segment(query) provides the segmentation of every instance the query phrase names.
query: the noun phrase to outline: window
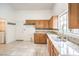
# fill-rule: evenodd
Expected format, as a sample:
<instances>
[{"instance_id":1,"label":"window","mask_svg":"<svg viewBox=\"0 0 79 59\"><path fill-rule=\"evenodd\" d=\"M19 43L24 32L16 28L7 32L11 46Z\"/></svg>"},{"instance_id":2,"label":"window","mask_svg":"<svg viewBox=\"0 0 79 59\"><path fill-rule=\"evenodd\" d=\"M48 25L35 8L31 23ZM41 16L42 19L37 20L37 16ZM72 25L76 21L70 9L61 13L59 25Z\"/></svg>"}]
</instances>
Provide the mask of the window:
<instances>
[{"instance_id":1,"label":"window","mask_svg":"<svg viewBox=\"0 0 79 59\"><path fill-rule=\"evenodd\" d=\"M58 29L59 31L64 33L69 32L73 34L79 34L79 29L69 29L68 26L68 12L66 10L65 12L60 15L59 14L58 21Z\"/></svg>"},{"instance_id":2,"label":"window","mask_svg":"<svg viewBox=\"0 0 79 59\"><path fill-rule=\"evenodd\" d=\"M65 33L65 32L69 32L68 25L68 12L67 11L65 12L61 15L59 15L58 20L58 27L59 31Z\"/></svg>"},{"instance_id":3,"label":"window","mask_svg":"<svg viewBox=\"0 0 79 59\"><path fill-rule=\"evenodd\" d=\"M79 35L79 29L69 29L68 24L68 12L67 11L58 16L58 27L57 27L59 31L59 32L63 33L63 34L68 32L73 34L74 33ZM63 45L63 48L61 48L61 54L66 55L79 55L79 52L74 49L71 47L65 44L61 44Z\"/></svg>"}]
</instances>

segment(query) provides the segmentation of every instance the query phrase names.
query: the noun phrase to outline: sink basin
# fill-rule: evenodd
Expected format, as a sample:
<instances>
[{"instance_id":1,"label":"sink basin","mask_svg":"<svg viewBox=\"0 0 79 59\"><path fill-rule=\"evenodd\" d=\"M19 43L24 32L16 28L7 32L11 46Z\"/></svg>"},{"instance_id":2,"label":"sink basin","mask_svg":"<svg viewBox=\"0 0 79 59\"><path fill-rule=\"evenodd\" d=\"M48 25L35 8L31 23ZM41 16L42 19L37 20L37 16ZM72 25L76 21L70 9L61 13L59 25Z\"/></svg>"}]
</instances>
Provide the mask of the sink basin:
<instances>
[{"instance_id":1,"label":"sink basin","mask_svg":"<svg viewBox=\"0 0 79 59\"><path fill-rule=\"evenodd\" d=\"M64 36L58 36L58 38L62 41L66 42L66 37Z\"/></svg>"},{"instance_id":2,"label":"sink basin","mask_svg":"<svg viewBox=\"0 0 79 59\"><path fill-rule=\"evenodd\" d=\"M58 42L61 41L58 37L52 37L53 40Z\"/></svg>"},{"instance_id":3,"label":"sink basin","mask_svg":"<svg viewBox=\"0 0 79 59\"><path fill-rule=\"evenodd\" d=\"M53 39L56 41L61 41L59 38L55 38L57 39Z\"/></svg>"}]
</instances>

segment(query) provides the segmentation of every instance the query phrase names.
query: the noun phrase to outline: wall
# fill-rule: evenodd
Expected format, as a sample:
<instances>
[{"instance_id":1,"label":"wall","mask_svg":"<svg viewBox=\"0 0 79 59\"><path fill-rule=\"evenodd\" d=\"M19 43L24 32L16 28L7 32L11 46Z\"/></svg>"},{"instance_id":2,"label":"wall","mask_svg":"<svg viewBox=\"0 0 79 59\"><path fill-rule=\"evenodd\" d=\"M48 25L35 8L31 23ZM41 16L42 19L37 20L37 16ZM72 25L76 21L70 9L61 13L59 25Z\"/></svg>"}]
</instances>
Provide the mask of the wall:
<instances>
[{"instance_id":1,"label":"wall","mask_svg":"<svg viewBox=\"0 0 79 59\"><path fill-rule=\"evenodd\" d=\"M9 4L0 4L0 18L3 18L5 20L5 22L16 22L15 19L14 19L15 17L14 17L14 9ZM14 35L15 35L15 31L13 30L12 31L8 30L8 28L10 29L11 28L10 26L8 27L8 25L6 25L6 35L5 35L6 36L6 41L8 44L9 42L15 41L15 36ZM13 26L14 28L15 26ZM13 37L12 36L13 36ZM12 37L12 38L11 37ZM13 38L14 37L14 38Z\"/></svg>"},{"instance_id":2,"label":"wall","mask_svg":"<svg viewBox=\"0 0 79 59\"><path fill-rule=\"evenodd\" d=\"M34 20L38 20L38 19L40 20L40 19L50 19L51 16L56 16L56 15L59 15L60 13L67 9L67 4L59 4L59 3L55 4L54 7L52 7L52 10L15 10L9 4L0 4L0 17L5 19L7 22L16 22L17 23L16 26L12 26L17 29L16 30L12 30L12 32L8 31L8 28L7 31L6 31L7 33L6 33L8 36L7 36L9 38L7 39L8 41L7 42L9 42L15 40L15 39L11 39L11 37L13 34L11 35L11 33L13 33L16 32L16 39L19 39L24 37L21 37L22 34L23 34L23 31L24 31L24 26L23 25L24 24L24 20L27 20L27 19L34 19ZM12 29L11 26L9 26L10 28L9 29L11 28ZM51 13L53 13L51 14ZM16 13L16 14L15 13ZM8 33L9 32L9 33Z\"/></svg>"},{"instance_id":3,"label":"wall","mask_svg":"<svg viewBox=\"0 0 79 59\"><path fill-rule=\"evenodd\" d=\"M24 20L28 20L32 19L37 20L46 19L44 20L49 19L50 19L51 15L51 11L49 10L19 10L21 11L16 11L17 14L16 15L17 28L17 30L16 34L17 40L22 38L21 37L20 34L21 36L23 32L23 28ZM28 32L27 31L27 33L28 33Z\"/></svg>"},{"instance_id":4,"label":"wall","mask_svg":"<svg viewBox=\"0 0 79 59\"><path fill-rule=\"evenodd\" d=\"M15 22L14 17L15 19L14 15L15 13L13 8L8 4L0 4L0 17L3 18L9 22Z\"/></svg>"},{"instance_id":5,"label":"wall","mask_svg":"<svg viewBox=\"0 0 79 59\"><path fill-rule=\"evenodd\" d=\"M68 4L66 3L57 3L52 7L52 11L51 9L52 13L53 16L59 15L66 10L68 10Z\"/></svg>"}]
</instances>

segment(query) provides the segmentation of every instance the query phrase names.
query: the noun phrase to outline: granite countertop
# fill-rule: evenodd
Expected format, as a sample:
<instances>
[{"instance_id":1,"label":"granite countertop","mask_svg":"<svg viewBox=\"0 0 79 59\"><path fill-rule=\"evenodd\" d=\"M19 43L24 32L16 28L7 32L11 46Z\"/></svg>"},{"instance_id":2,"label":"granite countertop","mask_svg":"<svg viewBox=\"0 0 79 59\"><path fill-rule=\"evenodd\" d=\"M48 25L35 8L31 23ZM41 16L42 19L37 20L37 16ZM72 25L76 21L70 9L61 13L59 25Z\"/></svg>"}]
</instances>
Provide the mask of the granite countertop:
<instances>
[{"instance_id":1,"label":"granite countertop","mask_svg":"<svg viewBox=\"0 0 79 59\"><path fill-rule=\"evenodd\" d=\"M50 32L50 33L54 31L52 30L46 30L40 29L42 30L35 30L35 33L46 33L46 34Z\"/></svg>"},{"instance_id":2,"label":"granite countertop","mask_svg":"<svg viewBox=\"0 0 79 59\"><path fill-rule=\"evenodd\" d=\"M61 50L62 46L64 43L64 42L57 38L57 35L49 33L47 33L48 36L51 41L56 49L57 49L60 55L61 55ZM55 39L56 39L56 40L55 41Z\"/></svg>"},{"instance_id":3,"label":"granite countertop","mask_svg":"<svg viewBox=\"0 0 79 59\"><path fill-rule=\"evenodd\" d=\"M57 35L66 39L66 41L69 41L77 45L79 45L79 35L78 34L70 33L71 32L65 33L61 33L58 31L53 31L57 33Z\"/></svg>"},{"instance_id":4,"label":"granite countertop","mask_svg":"<svg viewBox=\"0 0 79 59\"><path fill-rule=\"evenodd\" d=\"M56 30L36 30L36 33L46 33L47 34L49 38L57 49L60 53L61 55L61 47L62 49L61 43L63 45L64 44L69 46L76 50L78 53L79 51L79 35L74 34L70 33L65 33L63 34ZM62 36L61 35L66 37L66 42L62 41L58 41L52 39L54 38L55 39L60 39L56 37Z\"/></svg>"},{"instance_id":5,"label":"granite countertop","mask_svg":"<svg viewBox=\"0 0 79 59\"><path fill-rule=\"evenodd\" d=\"M68 46L72 48L78 52L79 52L79 45L77 45L69 41L65 41L65 42L58 38L58 36L52 33L50 33L48 32L47 34L49 38L58 51L59 51L60 55L65 55L63 54L62 53L61 49L66 50L63 46L63 45Z\"/></svg>"}]
</instances>

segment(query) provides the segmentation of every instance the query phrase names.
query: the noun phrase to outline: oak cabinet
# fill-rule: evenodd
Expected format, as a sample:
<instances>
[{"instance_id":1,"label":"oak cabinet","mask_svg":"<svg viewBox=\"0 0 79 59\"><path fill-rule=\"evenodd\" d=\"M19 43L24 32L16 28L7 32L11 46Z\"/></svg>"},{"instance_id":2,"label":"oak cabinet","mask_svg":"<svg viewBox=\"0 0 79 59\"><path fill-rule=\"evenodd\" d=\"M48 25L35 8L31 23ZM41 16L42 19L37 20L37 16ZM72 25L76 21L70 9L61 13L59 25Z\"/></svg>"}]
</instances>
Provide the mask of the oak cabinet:
<instances>
[{"instance_id":1,"label":"oak cabinet","mask_svg":"<svg viewBox=\"0 0 79 59\"><path fill-rule=\"evenodd\" d=\"M58 16L53 16L53 29L57 29L57 26Z\"/></svg>"},{"instance_id":2,"label":"oak cabinet","mask_svg":"<svg viewBox=\"0 0 79 59\"><path fill-rule=\"evenodd\" d=\"M40 34L35 33L34 36L34 43L39 43L39 36Z\"/></svg>"},{"instance_id":3,"label":"oak cabinet","mask_svg":"<svg viewBox=\"0 0 79 59\"><path fill-rule=\"evenodd\" d=\"M48 52L50 56L58 56L59 54L58 50L56 48L49 38L47 38L47 42Z\"/></svg>"},{"instance_id":4,"label":"oak cabinet","mask_svg":"<svg viewBox=\"0 0 79 59\"><path fill-rule=\"evenodd\" d=\"M26 20L25 24L32 25L33 25L37 22L36 21L30 20Z\"/></svg>"},{"instance_id":5,"label":"oak cabinet","mask_svg":"<svg viewBox=\"0 0 79 59\"><path fill-rule=\"evenodd\" d=\"M36 23L36 28L48 28L48 20L37 20Z\"/></svg>"},{"instance_id":6,"label":"oak cabinet","mask_svg":"<svg viewBox=\"0 0 79 59\"><path fill-rule=\"evenodd\" d=\"M37 20L35 24L35 28L39 28L41 26L39 24L41 23Z\"/></svg>"},{"instance_id":7,"label":"oak cabinet","mask_svg":"<svg viewBox=\"0 0 79 59\"><path fill-rule=\"evenodd\" d=\"M44 28L44 24L43 20L38 20L37 23L38 24L37 28Z\"/></svg>"},{"instance_id":8,"label":"oak cabinet","mask_svg":"<svg viewBox=\"0 0 79 59\"><path fill-rule=\"evenodd\" d=\"M59 53L56 48L56 46L55 48L53 44L51 47L51 56L58 56L59 54Z\"/></svg>"},{"instance_id":9,"label":"oak cabinet","mask_svg":"<svg viewBox=\"0 0 79 59\"><path fill-rule=\"evenodd\" d=\"M47 42L48 50L49 55L51 56L51 40L50 42L49 38L47 38Z\"/></svg>"},{"instance_id":10,"label":"oak cabinet","mask_svg":"<svg viewBox=\"0 0 79 59\"><path fill-rule=\"evenodd\" d=\"M26 23L24 24L32 24L30 25L34 24L35 26L35 28L49 28L48 23L49 20L26 20Z\"/></svg>"},{"instance_id":11,"label":"oak cabinet","mask_svg":"<svg viewBox=\"0 0 79 59\"><path fill-rule=\"evenodd\" d=\"M35 33L34 36L34 43L41 44L46 44L47 43L47 39L45 38L47 38L46 35L47 34L41 33Z\"/></svg>"},{"instance_id":12,"label":"oak cabinet","mask_svg":"<svg viewBox=\"0 0 79 59\"><path fill-rule=\"evenodd\" d=\"M52 16L49 21L49 28L53 28L53 16Z\"/></svg>"},{"instance_id":13,"label":"oak cabinet","mask_svg":"<svg viewBox=\"0 0 79 59\"><path fill-rule=\"evenodd\" d=\"M45 28L49 28L48 24L48 20L44 20L46 21L43 21L44 25L43 27Z\"/></svg>"},{"instance_id":14,"label":"oak cabinet","mask_svg":"<svg viewBox=\"0 0 79 59\"><path fill-rule=\"evenodd\" d=\"M52 16L49 21L49 28L53 29L57 29L57 24L58 16Z\"/></svg>"},{"instance_id":15,"label":"oak cabinet","mask_svg":"<svg viewBox=\"0 0 79 59\"><path fill-rule=\"evenodd\" d=\"M69 3L68 6L69 9L68 14L69 18L68 16L69 20L69 28L72 29L78 29L79 27L79 3Z\"/></svg>"}]
</instances>

